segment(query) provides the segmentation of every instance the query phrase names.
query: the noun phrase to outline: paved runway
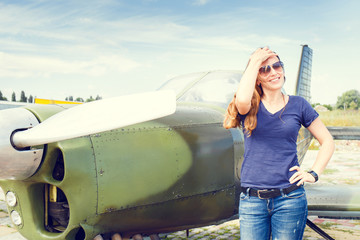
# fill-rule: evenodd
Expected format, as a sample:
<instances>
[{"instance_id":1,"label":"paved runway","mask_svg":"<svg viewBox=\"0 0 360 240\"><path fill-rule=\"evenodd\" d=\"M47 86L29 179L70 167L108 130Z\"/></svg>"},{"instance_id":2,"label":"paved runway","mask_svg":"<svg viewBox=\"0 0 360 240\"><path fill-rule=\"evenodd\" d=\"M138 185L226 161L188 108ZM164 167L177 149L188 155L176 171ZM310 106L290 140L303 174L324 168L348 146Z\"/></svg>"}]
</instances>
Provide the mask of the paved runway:
<instances>
[{"instance_id":1,"label":"paved runway","mask_svg":"<svg viewBox=\"0 0 360 240\"><path fill-rule=\"evenodd\" d=\"M360 184L360 141L352 141L340 140L336 142L336 150L332 159L320 180L318 184L328 185L345 184L357 185ZM360 239L360 220L345 220L323 219L319 219L315 217L310 217L314 222L328 233L335 239L347 240ZM233 220L220 225L201 228L191 229L189 239L239 239L239 224L238 220ZM0 240L25 240L14 228L8 216L6 204L4 200L4 194L0 188ZM317 150L307 151L302 167L305 169L310 168L316 157ZM324 239L307 227L306 226L304 237L307 240L319 240ZM170 239L175 240L182 239L186 239L186 234L184 230L176 233L169 234L162 239Z\"/></svg>"}]
</instances>

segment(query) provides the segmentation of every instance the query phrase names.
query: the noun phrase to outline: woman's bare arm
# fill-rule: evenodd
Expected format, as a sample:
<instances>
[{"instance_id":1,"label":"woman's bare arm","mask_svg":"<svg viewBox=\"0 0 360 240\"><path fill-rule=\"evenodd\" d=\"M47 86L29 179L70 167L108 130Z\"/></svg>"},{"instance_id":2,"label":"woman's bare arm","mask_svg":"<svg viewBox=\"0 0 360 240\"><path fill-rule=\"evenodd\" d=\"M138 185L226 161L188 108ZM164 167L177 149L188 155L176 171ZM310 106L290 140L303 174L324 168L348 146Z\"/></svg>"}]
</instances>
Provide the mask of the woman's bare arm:
<instances>
[{"instance_id":1,"label":"woman's bare arm","mask_svg":"<svg viewBox=\"0 0 360 240\"><path fill-rule=\"evenodd\" d=\"M308 128L307 128L311 133L320 143L321 147L318 153L315 161L311 169L319 175L323 172L329 161L334 151L335 147L333 139L330 133L326 127L319 118L314 120ZM290 168L290 171L298 171L289 180L291 184L299 181L296 185L300 185L306 182L311 182L311 183L315 182L315 178L307 172L303 171L297 166Z\"/></svg>"}]
</instances>

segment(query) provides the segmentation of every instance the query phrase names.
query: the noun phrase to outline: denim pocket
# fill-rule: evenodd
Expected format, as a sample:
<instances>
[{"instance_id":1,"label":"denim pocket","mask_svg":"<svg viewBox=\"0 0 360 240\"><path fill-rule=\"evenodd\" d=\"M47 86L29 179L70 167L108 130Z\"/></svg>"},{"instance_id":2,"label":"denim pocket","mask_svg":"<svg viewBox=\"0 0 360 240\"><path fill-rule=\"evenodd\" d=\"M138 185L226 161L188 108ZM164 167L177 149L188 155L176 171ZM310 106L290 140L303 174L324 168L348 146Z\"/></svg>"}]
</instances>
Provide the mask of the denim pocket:
<instances>
[{"instance_id":1,"label":"denim pocket","mask_svg":"<svg viewBox=\"0 0 360 240\"><path fill-rule=\"evenodd\" d=\"M285 195L286 198L295 199L300 198L304 196L305 196L305 191L303 187L301 187Z\"/></svg>"},{"instance_id":2,"label":"denim pocket","mask_svg":"<svg viewBox=\"0 0 360 240\"><path fill-rule=\"evenodd\" d=\"M243 193L242 191L240 194L240 200L244 200L248 198L249 196L248 195Z\"/></svg>"}]
</instances>

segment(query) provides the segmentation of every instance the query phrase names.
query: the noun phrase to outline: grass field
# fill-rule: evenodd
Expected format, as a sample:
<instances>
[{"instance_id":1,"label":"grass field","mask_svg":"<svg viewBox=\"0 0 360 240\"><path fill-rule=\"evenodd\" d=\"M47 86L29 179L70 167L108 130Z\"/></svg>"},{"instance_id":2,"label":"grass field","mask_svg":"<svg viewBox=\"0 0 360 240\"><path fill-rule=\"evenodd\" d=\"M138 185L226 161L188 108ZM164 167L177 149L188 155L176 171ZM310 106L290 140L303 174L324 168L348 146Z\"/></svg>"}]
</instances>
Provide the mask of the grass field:
<instances>
[{"instance_id":1,"label":"grass field","mask_svg":"<svg viewBox=\"0 0 360 240\"><path fill-rule=\"evenodd\" d=\"M334 111L320 112L319 111L320 118L325 125L328 126L349 127L360 127L360 110L332 110ZM318 150L320 145L316 139L313 139L313 140L310 146L309 145L309 150Z\"/></svg>"},{"instance_id":2,"label":"grass field","mask_svg":"<svg viewBox=\"0 0 360 240\"><path fill-rule=\"evenodd\" d=\"M347 111L341 110L332 110L334 111L320 112L319 111L320 117L320 118L326 126L354 126L360 127L360 110L345 110Z\"/></svg>"}]
</instances>

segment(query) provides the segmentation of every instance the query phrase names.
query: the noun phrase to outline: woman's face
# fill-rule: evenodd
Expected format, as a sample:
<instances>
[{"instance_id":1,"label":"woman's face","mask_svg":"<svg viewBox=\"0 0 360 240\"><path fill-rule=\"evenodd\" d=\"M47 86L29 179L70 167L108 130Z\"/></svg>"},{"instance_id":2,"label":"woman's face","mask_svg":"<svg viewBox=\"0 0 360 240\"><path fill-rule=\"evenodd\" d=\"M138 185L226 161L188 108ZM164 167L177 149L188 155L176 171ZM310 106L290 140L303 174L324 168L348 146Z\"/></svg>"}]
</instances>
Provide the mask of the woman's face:
<instances>
[{"instance_id":1,"label":"woman's face","mask_svg":"<svg viewBox=\"0 0 360 240\"><path fill-rule=\"evenodd\" d=\"M282 65L280 64L280 60L275 56L273 56L268 59L262 63L262 64L259 71L257 82L258 86L260 83L263 89L272 90L276 90L281 89L284 83L284 73Z\"/></svg>"}]
</instances>

